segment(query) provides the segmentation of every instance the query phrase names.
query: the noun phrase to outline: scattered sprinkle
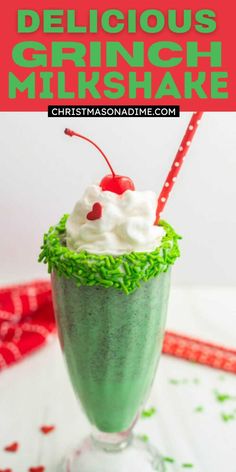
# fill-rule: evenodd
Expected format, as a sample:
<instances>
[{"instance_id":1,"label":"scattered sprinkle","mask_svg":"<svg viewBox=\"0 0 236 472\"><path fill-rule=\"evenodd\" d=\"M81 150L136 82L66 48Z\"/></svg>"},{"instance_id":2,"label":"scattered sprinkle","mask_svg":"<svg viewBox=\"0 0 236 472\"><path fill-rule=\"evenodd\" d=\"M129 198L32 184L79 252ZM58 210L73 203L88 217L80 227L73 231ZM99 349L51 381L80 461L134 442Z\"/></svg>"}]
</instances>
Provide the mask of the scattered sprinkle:
<instances>
[{"instance_id":1,"label":"scattered sprinkle","mask_svg":"<svg viewBox=\"0 0 236 472\"><path fill-rule=\"evenodd\" d=\"M193 381L194 384L200 384L200 379L198 378L194 378Z\"/></svg>"},{"instance_id":2,"label":"scattered sprinkle","mask_svg":"<svg viewBox=\"0 0 236 472\"><path fill-rule=\"evenodd\" d=\"M221 393L216 390L214 390L214 393L216 401L220 402L218 403L223 403L230 400L236 400L236 397L231 395L227 393Z\"/></svg>"},{"instance_id":3,"label":"scattered sprinkle","mask_svg":"<svg viewBox=\"0 0 236 472\"><path fill-rule=\"evenodd\" d=\"M220 381L224 381L225 380L225 376L223 375L219 375L219 379Z\"/></svg>"},{"instance_id":4,"label":"scattered sprinkle","mask_svg":"<svg viewBox=\"0 0 236 472\"><path fill-rule=\"evenodd\" d=\"M192 379L188 379L184 378L182 379L169 379L169 383L173 385L190 384L188 383L200 384L200 379L196 378Z\"/></svg>"},{"instance_id":5,"label":"scattered sprinkle","mask_svg":"<svg viewBox=\"0 0 236 472\"><path fill-rule=\"evenodd\" d=\"M149 436L145 434L142 434L138 435L138 438L144 442L148 442L149 438Z\"/></svg>"},{"instance_id":6,"label":"scattered sprinkle","mask_svg":"<svg viewBox=\"0 0 236 472\"><path fill-rule=\"evenodd\" d=\"M176 379L170 379L169 382L170 384L175 385L179 385L180 381Z\"/></svg>"},{"instance_id":7,"label":"scattered sprinkle","mask_svg":"<svg viewBox=\"0 0 236 472\"><path fill-rule=\"evenodd\" d=\"M12 472L12 469L0 469L0 472Z\"/></svg>"},{"instance_id":8,"label":"scattered sprinkle","mask_svg":"<svg viewBox=\"0 0 236 472\"><path fill-rule=\"evenodd\" d=\"M198 413L199 413L204 411L204 407L200 405L198 406L193 410Z\"/></svg>"},{"instance_id":9,"label":"scattered sprinkle","mask_svg":"<svg viewBox=\"0 0 236 472\"><path fill-rule=\"evenodd\" d=\"M46 435L55 430L55 426L51 425L44 425L40 427L40 431L44 434Z\"/></svg>"},{"instance_id":10,"label":"scattered sprinkle","mask_svg":"<svg viewBox=\"0 0 236 472\"><path fill-rule=\"evenodd\" d=\"M195 466L191 463L183 463L182 466L184 468L192 468Z\"/></svg>"},{"instance_id":11,"label":"scattered sprinkle","mask_svg":"<svg viewBox=\"0 0 236 472\"><path fill-rule=\"evenodd\" d=\"M170 463L174 463L175 462L174 458L170 457L165 457L163 458L164 462Z\"/></svg>"},{"instance_id":12,"label":"scattered sprinkle","mask_svg":"<svg viewBox=\"0 0 236 472\"><path fill-rule=\"evenodd\" d=\"M151 252L133 252L114 257L106 255L90 254L83 250L78 253L67 248L65 238L65 228L68 215L64 215L59 224L49 229L48 233L45 234L39 257L39 262L43 262L48 264L48 273L55 271L58 276L63 276L67 278L73 278L78 286L102 286L106 288L113 287L119 290L123 290L127 295L137 289L140 285L141 280L146 281L159 275L159 274L167 271L170 265L173 265L175 261L180 254L178 242L181 238L168 223L162 220L158 224L164 228L166 235L162 238L161 245Z\"/></svg>"},{"instance_id":13,"label":"scattered sprinkle","mask_svg":"<svg viewBox=\"0 0 236 472\"><path fill-rule=\"evenodd\" d=\"M149 418L153 416L156 412L156 408L154 407L152 407L147 410L143 410L141 414L141 418Z\"/></svg>"},{"instance_id":14,"label":"scattered sprinkle","mask_svg":"<svg viewBox=\"0 0 236 472\"><path fill-rule=\"evenodd\" d=\"M224 422L228 422L232 420L235 420L235 415L232 413L228 413L230 414L222 412L221 414L221 418Z\"/></svg>"},{"instance_id":15,"label":"scattered sprinkle","mask_svg":"<svg viewBox=\"0 0 236 472\"><path fill-rule=\"evenodd\" d=\"M17 451L19 448L19 444L17 442L13 442L13 443L8 445L4 447L4 450L7 452L13 452L11 453L17 452Z\"/></svg>"}]
</instances>

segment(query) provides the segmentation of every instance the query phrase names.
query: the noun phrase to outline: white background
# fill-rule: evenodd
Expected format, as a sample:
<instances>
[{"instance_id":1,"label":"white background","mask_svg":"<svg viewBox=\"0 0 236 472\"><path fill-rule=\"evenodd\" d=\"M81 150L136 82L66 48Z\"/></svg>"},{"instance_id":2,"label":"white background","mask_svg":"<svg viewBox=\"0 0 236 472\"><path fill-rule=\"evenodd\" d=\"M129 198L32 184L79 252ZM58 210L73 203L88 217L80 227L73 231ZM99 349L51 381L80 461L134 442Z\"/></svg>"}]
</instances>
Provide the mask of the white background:
<instances>
[{"instance_id":1,"label":"white background","mask_svg":"<svg viewBox=\"0 0 236 472\"><path fill-rule=\"evenodd\" d=\"M109 172L100 155L87 142L65 136L63 130L67 126L94 139L110 157L116 172L132 177L138 189L151 189L159 193L190 116L189 112L183 113L180 119L154 119L150 118L118 119L47 118L44 113L0 113L0 173L1 177L0 200L1 233L0 238L0 279L4 281L25 280L35 277L44 277L46 273L45 267L36 262L43 234L51 224L55 224L63 213L70 212L86 186L93 181L98 181ZM182 244L182 259L177 263L173 272L174 285L231 285L235 283L236 184L236 113L206 113L195 138L163 215L184 237Z\"/></svg>"}]
</instances>

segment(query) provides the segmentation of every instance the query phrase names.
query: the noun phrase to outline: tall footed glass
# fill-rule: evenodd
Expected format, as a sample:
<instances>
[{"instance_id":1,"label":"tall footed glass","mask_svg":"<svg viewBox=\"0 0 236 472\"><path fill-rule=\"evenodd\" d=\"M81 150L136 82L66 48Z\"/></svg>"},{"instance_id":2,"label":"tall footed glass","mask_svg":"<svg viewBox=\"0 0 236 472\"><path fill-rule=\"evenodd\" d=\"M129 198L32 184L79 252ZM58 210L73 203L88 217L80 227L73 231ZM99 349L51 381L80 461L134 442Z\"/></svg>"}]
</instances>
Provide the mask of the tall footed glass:
<instances>
[{"instance_id":1,"label":"tall footed glass","mask_svg":"<svg viewBox=\"0 0 236 472\"><path fill-rule=\"evenodd\" d=\"M149 443L145 443L134 436L132 431L153 382L162 347L168 300L170 281L170 267L167 271L140 283L140 287L129 294L112 287L107 288L100 286L77 286L74 278L59 277L54 270L52 277L52 285L54 305L59 332L61 346L64 353L73 388L80 401L91 426L91 436L66 458L62 470L69 472L134 472L163 471L162 461L156 449Z\"/></svg>"}]
</instances>

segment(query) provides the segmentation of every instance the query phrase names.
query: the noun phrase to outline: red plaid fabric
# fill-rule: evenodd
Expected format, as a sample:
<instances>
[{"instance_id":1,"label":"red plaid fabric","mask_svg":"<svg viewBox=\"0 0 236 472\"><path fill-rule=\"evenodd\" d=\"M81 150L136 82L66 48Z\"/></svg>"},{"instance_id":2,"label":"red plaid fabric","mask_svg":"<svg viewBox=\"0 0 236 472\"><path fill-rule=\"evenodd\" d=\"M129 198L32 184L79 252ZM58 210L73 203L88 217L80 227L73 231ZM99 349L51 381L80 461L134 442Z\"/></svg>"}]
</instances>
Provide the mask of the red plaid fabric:
<instances>
[{"instance_id":1,"label":"red plaid fabric","mask_svg":"<svg viewBox=\"0 0 236 472\"><path fill-rule=\"evenodd\" d=\"M0 370L18 361L23 357L43 345L53 331L55 331L55 322L53 312L50 282L44 281L38 281L21 285L16 285L0 289Z\"/></svg>"},{"instance_id":2,"label":"red plaid fabric","mask_svg":"<svg viewBox=\"0 0 236 472\"><path fill-rule=\"evenodd\" d=\"M55 330L55 322L52 303L51 286L49 281L35 281L30 283L8 287L0 289L0 370L1 370L20 360L24 357L45 344L49 337ZM236 350L229 349L172 332L166 332L163 347L163 353L176 357L230 372L236 373Z\"/></svg>"},{"instance_id":3,"label":"red plaid fabric","mask_svg":"<svg viewBox=\"0 0 236 472\"><path fill-rule=\"evenodd\" d=\"M218 369L234 373L236 373L236 350L230 349L217 345L194 338L189 337L171 332L166 332L163 347L163 353L186 360L209 366Z\"/></svg>"}]
</instances>

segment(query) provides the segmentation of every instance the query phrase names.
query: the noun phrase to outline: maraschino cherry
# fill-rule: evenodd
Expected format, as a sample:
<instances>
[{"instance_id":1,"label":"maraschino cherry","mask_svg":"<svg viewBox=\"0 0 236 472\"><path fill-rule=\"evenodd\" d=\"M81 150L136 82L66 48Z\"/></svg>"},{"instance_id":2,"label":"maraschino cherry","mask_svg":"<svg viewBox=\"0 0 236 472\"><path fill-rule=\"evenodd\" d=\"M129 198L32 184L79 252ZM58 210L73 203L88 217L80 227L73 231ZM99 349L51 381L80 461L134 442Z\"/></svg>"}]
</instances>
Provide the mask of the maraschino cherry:
<instances>
[{"instance_id":1,"label":"maraschino cherry","mask_svg":"<svg viewBox=\"0 0 236 472\"><path fill-rule=\"evenodd\" d=\"M127 190L136 190L133 181L129 177L125 176L117 175L114 171L107 157L98 145L89 138L86 137L67 128L64 131L66 135L71 136L76 136L87 141L91 144L101 153L108 165L111 171L111 174L107 175L101 180L100 185L103 191L109 191L118 194L122 194Z\"/></svg>"}]
</instances>

